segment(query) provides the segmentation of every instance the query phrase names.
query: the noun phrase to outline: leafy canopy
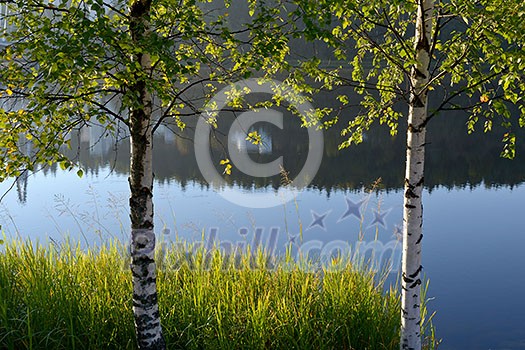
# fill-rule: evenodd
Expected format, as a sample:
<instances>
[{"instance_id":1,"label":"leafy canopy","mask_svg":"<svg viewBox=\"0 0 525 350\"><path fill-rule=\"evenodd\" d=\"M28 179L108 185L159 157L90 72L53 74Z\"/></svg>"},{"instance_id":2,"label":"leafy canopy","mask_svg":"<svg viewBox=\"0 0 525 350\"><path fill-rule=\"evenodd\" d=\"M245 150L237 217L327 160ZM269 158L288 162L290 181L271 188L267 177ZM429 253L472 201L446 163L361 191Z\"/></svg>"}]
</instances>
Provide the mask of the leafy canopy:
<instances>
[{"instance_id":1,"label":"leafy canopy","mask_svg":"<svg viewBox=\"0 0 525 350\"><path fill-rule=\"evenodd\" d=\"M85 125L101 124L111 133L128 126L128 110L140 106L140 98L132 88L137 81L145 81L154 98L154 130L162 122L168 122L184 128L183 116L198 114L203 101L213 94L219 84L248 77L255 71L260 71L259 75L273 74L283 66L288 52L287 39L282 29L281 7L273 1L270 7L263 1L248 1L247 6L229 1L154 0L149 21L151 29L144 38L134 41L130 33L131 18L126 0L109 1L99 0L72 0L66 1L20 0L8 4L9 13L2 19L9 21L9 27L1 34L9 43L0 53L1 70L0 75L0 139L1 167L0 182L10 176L19 176L24 169L33 170L39 164L51 164L57 162L65 169L76 165L63 154L63 146L69 146L72 132ZM144 71L135 58L144 53L150 54L152 62L152 71ZM238 26L237 19L230 19L226 8L238 6L237 12L246 18L246 23Z\"/></svg>"},{"instance_id":2,"label":"leafy canopy","mask_svg":"<svg viewBox=\"0 0 525 350\"><path fill-rule=\"evenodd\" d=\"M295 0L305 37L310 40L323 41L333 52L331 69L324 68L320 60L311 60L303 65L302 71L306 76L319 82L323 88L332 89L337 86L352 86L360 96L357 108L355 98L345 94L338 95L338 99L342 107L328 124L333 125L346 110L354 107L354 115L342 132L346 137L341 148L361 142L363 133L376 121L389 127L392 134L396 134L400 112L409 103L413 88L410 84L411 67L416 66L414 41L415 3L409 1L311 0ZM508 130L503 137L504 146L502 157L514 158L515 128L525 126L525 106L524 101L525 81L525 4L519 0L504 1L500 0L465 1L456 0L451 1L437 1L432 18L433 26L429 83L425 89L439 91L437 107L429 112L427 122L440 112L460 109L468 111L470 117L467 126L468 132L473 132L476 125L482 122L484 131L490 131L495 121ZM296 74L295 79L304 81L305 77Z\"/></svg>"}]
</instances>

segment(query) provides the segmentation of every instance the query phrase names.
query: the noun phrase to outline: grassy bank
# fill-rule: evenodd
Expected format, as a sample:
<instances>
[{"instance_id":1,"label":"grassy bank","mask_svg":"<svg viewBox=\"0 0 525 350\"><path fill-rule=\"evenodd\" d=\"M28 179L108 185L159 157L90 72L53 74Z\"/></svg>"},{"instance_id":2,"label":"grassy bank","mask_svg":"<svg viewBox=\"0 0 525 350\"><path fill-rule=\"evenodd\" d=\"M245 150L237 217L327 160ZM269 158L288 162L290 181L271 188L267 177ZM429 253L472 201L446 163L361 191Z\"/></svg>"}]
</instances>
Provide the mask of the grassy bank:
<instances>
[{"instance_id":1,"label":"grassy bank","mask_svg":"<svg viewBox=\"0 0 525 350\"><path fill-rule=\"evenodd\" d=\"M162 258L159 268L158 287L163 327L169 348L202 349L397 349L399 326L399 294L393 290L384 292L383 287L376 284L372 273L355 271L349 268L336 272L325 273L322 281L319 274L310 273L290 261L269 267L261 253L252 258L248 252L236 261L230 261L218 252L207 258L201 251L189 256L181 249L175 249ZM62 246L50 245L43 246L11 240L0 245L0 349L135 349L131 295L131 279L125 249L117 244L86 251L66 245Z\"/></svg>"}]
</instances>

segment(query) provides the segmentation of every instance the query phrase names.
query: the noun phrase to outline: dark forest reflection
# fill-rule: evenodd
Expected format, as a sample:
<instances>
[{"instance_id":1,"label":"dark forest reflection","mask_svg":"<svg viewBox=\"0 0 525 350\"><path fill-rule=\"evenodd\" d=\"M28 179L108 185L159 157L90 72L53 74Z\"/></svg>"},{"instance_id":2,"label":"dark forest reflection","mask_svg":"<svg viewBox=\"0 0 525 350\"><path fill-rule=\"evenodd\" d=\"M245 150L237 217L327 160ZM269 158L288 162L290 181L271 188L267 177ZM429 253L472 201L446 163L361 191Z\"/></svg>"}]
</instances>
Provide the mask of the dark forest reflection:
<instances>
[{"instance_id":1,"label":"dark forest reflection","mask_svg":"<svg viewBox=\"0 0 525 350\"><path fill-rule=\"evenodd\" d=\"M458 113L449 113L432 120L429 125L425 186L431 189L437 186L454 187L479 186L482 182L486 186L514 186L525 180L524 144L518 141L517 158L511 161L499 157L502 147L501 138L504 130L495 130L488 134L478 131L471 135L466 134L466 117ZM357 189L371 184L381 177L383 189L401 189L404 173L405 148L404 121L402 119L398 136L391 137L386 127L377 126L368 132L363 143L341 151L337 148L342 139L337 126L325 132L325 146L322 164L310 187L330 191L336 189ZM258 163L265 163L282 156L285 168L292 178L303 167L308 151L308 138L306 129L300 127L298 119L289 115L284 117L284 126L282 130L268 123L255 124L255 128L263 137L263 145L255 146L244 140L245 135L230 135L230 142L235 141L238 148L246 147L251 158ZM175 134L169 130L177 127L160 127L155 137L154 154L155 178L161 182L177 181L184 186L188 183L207 185L200 173L195 159L193 143L193 130L194 120L189 120L187 129L183 132L177 129ZM73 137L73 143L80 143L80 161L88 172L97 173L100 168L113 167L115 172L125 174L129 168L129 146L126 139L119 143L117 153L113 138L102 136L103 132L94 128L85 128L78 137ZM230 115L222 115L219 120L219 129L211 139L212 157L217 165L217 171L222 173L223 167L219 165L220 160L228 157L228 132L234 117ZM279 175L267 178L253 178L242 173L234 167L231 175L226 177L227 182L247 188L280 187L282 180Z\"/></svg>"}]
</instances>

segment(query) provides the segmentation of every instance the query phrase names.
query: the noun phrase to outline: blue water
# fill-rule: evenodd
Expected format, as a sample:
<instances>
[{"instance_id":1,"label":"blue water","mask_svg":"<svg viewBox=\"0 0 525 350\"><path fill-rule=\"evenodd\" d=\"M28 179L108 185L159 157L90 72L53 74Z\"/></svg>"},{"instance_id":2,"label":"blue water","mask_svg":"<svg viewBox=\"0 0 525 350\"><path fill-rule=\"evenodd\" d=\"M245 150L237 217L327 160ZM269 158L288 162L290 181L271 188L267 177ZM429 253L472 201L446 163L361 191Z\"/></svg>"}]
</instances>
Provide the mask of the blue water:
<instances>
[{"instance_id":1,"label":"blue water","mask_svg":"<svg viewBox=\"0 0 525 350\"><path fill-rule=\"evenodd\" d=\"M522 296L525 285L523 274L525 267L525 234L522 204L525 197L525 185L512 187L488 188L484 187L447 189L440 187L424 192L424 234L423 257L424 272L430 280L429 309L436 312L434 323L443 342L439 349L525 349L525 300ZM262 247L274 245L279 252L291 243L297 252L311 250L335 249L355 248L356 243L378 241L384 246L398 242L396 234L402 218L402 193L398 191L383 191L370 193L364 190L333 190L328 194L325 190L307 189L296 193L292 201L267 209L245 208L229 202L213 189L190 182L183 187L176 181L156 181L154 192L157 234L166 240L210 241L213 232L218 242L228 242L235 246L254 242L258 230ZM128 190L127 177L102 167L97 173L89 173L80 179L75 174L59 171L55 173L38 173L28 178L26 203L20 203L16 187L5 196L0 209L1 229L9 236L18 236L42 241L61 241L67 236L87 245L99 244L111 238L127 240L129 223L127 206ZM350 212L347 200L354 204L362 201L360 218ZM251 192L246 189L231 187L223 190ZM0 189L5 190L9 184L5 182ZM393 263L394 272L400 265ZM276 238L272 244L271 231ZM258 189L271 193L270 189Z\"/></svg>"}]
</instances>

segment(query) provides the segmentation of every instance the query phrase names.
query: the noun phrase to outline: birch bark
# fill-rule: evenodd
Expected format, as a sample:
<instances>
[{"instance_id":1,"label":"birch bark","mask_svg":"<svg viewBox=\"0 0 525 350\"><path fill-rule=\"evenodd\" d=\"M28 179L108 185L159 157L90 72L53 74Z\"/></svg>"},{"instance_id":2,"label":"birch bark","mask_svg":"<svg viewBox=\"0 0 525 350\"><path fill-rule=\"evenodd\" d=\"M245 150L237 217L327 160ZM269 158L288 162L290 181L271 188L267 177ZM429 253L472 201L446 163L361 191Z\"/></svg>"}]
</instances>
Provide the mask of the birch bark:
<instances>
[{"instance_id":1,"label":"birch bark","mask_svg":"<svg viewBox=\"0 0 525 350\"><path fill-rule=\"evenodd\" d=\"M426 86L429 80L429 70L432 24L433 0L420 0L418 3L415 33L415 44L416 63L411 72L411 95L409 107L407 141L406 165L404 191L402 282L402 289L401 336L400 349L405 350L421 350L421 338L420 291L422 266L421 262L422 220L423 216L422 195L424 176L425 145L428 91Z\"/></svg>"},{"instance_id":2,"label":"birch bark","mask_svg":"<svg viewBox=\"0 0 525 350\"><path fill-rule=\"evenodd\" d=\"M156 284L155 241L152 193L153 187L152 148L152 98L147 86L146 81L151 73L151 60L148 53L143 52L134 55L133 59L140 64L141 70L137 72L131 87L131 93L138 98L137 105L130 109L130 133L131 151L129 184L131 193L130 202L131 234L131 264L133 291L133 309L137 341L139 349L165 349L166 345L163 337L160 319ZM149 32L149 17L151 5L151 0L137 0L132 2L130 9L130 30L134 44L139 47Z\"/></svg>"}]
</instances>

